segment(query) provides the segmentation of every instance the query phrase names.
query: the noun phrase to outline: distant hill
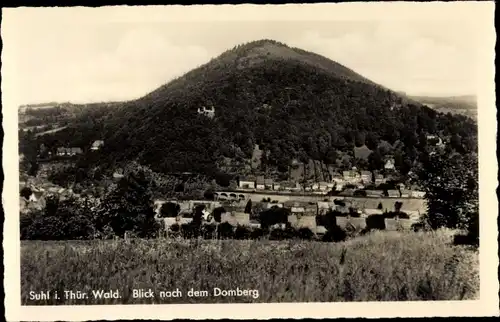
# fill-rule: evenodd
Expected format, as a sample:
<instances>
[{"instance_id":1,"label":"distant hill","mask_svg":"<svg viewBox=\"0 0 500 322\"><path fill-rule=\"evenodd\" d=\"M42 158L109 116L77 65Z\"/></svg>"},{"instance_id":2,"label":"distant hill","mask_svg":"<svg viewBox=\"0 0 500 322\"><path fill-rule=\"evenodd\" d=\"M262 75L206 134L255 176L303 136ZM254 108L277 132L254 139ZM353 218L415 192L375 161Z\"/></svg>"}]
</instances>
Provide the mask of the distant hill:
<instances>
[{"instance_id":1,"label":"distant hill","mask_svg":"<svg viewBox=\"0 0 500 322\"><path fill-rule=\"evenodd\" d=\"M411 98L434 109L439 112L444 113L460 114L476 119L477 117L477 97L473 95L465 95L463 96L440 97L420 96L412 96Z\"/></svg>"},{"instance_id":2,"label":"distant hill","mask_svg":"<svg viewBox=\"0 0 500 322\"><path fill-rule=\"evenodd\" d=\"M319 55L269 40L262 40L237 46L195 69L136 100L122 103L116 108L106 109L80 116L64 130L40 137L37 142L50 146L64 145L88 147L94 139L103 139L106 143L101 155L85 162L94 162L103 167L112 168L114 164L134 160L158 172L193 172L213 174L221 171L220 163L229 170L228 161L233 160L240 170L252 168L252 155L256 144L262 149L260 167L286 174L293 158L307 164L314 160L325 164L349 168L355 162L354 147L364 146L379 154L377 148L380 142L398 143L401 163L411 164L425 149L425 135L429 133L445 136L459 135L464 149L474 149L476 127L468 118L457 116L446 116L371 81L348 68ZM365 167L379 165L381 156L374 160L363 160Z\"/></svg>"}]
</instances>

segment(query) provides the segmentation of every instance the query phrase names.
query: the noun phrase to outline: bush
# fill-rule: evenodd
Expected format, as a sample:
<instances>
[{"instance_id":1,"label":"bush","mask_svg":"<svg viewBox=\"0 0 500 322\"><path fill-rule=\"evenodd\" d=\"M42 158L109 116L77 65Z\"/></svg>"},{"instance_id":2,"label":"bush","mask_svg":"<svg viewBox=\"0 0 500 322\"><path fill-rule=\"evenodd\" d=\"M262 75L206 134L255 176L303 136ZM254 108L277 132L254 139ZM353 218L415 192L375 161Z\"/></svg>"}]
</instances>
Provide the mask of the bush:
<instances>
[{"instance_id":1,"label":"bush","mask_svg":"<svg viewBox=\"0 0 500 322\"><path fill-rule=\"evenodd\" d=\"M214 200L214 192L210 189L209 189L204 192L203 197L207 200Z\"/></svg>"},{"instance_id":2,"label":"bush","mask_svg":"<svg viewBox=\"0 0 500 322\"><path fill-rule=\"evenodd\" d=\"M285 231L285 229L276 228L271 230L269 237L270 240L283 240L287 239L287 235Z\"/></svg>"},{"instance_id":3,"label":"bush","mask_svg":"<svg viewBox=\"0 0 500 322\"><path fill-rule=\"evenodd\" d=\"M214 224L207 224L209 225L204 225L203 230L203 235L204 239L214 239L216 236L215 231L216 233L217 226Z\"/></svg>"},{"instance_id":4,"label":"bush","mask_svg":"<svg viewBox=\"0 0 500 322\"><path fill-rule=\"evenodd\" d=\"M409 219L410 217L407 213L398 211L399 212L393 211L389 211L391 212L386 212L383 214L385 218L392 218L399 217L401 219Z\"/></svg>"},{"instance_id":5,"label":"bush","mask_svg":"<svg viewBox=\"0 0 500 322\"><path fill-rule=\"evenodd\" d=\"M414 223L411 225L411 229L416 232L419 231L431 231L432 229L432 228L429 222L427 214L423 214L420 218L418 222Z\"/></svg>"},{"instance_id":6,"label":"bush","mask_svg":"<svg viewBox=\"0 0 500 322\"><path fill-rule=\"evenodd\" d=\"M250 239L251 234L251 230L247 227L239 225L236 228L234 235L235 239L241 240Z\"/></svg>"},{"instance_id":7,"label":"bush","mask_svg":"<svg viewBox=\"0 0 500 322\"><path fill-rule=\"evenodd\" d=\"M31 196L32 192L32 190L28 187L23 187L20 191L20 196L25 198L26 199L27 199Z\"/></svg>"},{"instance_id":8,"label":"bush","mask_svg":"<svg viewBox=\"0 0 500 322\"><path fill-rule=\"evenodd\" d=\"M191 224L187 223L183 224L180 225L181 229L182 237L186 239L190 239L194 237L194 234L193 227Z\"/></svg>"},{"instance_id":9,"label":"bush","mask_svg":"<svg viewBox=\"0 0 500 322\"><path fill-rule=\"evenodd\" d=\"M314 234L310 229L306 227L301 227L297 232L298 237L301 239L307 240L311 240L314 236Z\"/></svg>"},{"instance_id":10,"label":"bush","mask_svg":"<svg viewBox=\"0 0 500 322\"><path fill-rule=\"evenodd\" d=\"M336 226L331 229L328 230L322 238L323 243L324 242L337 242L344 241L347 237L347 236L346 232L342 230L339 226Z\"/></svg>"},{"instance_id":11,"label":"bush","mask_svg":"<svg viewBox=\"0 0 500 322\"><path fill-rule=\"evenodd\" d=\"M218 207L214 209L213 213L213 217L216 222L219 223L221 222L221 217L223 212L224 213L227 211L222 207Z\"/></svg>"},{"instance_id":12,"label":"bush","mask_svg":"<svg viewBox=\"0 0 500 322\"><path fill-rule=\"evenodd\" d=\"M250 234L250 238L253 239L259 239L263 237L264 235L264 231L260 228L255 228L254 230L253 228Z\"/></svg>"},{"instance_id":13,"label":"bush","mask_svg":"<svg viewBox=\"0 0 500 322\"><path fill-rule=\"evenodd\" d=\"M284 230L283 235L284 239L290 239L299 238L298 233L298 231L289 224L287 222L287 224Z\"/></svg>"},{"instance_id":14,"label":"bush","mask_svg":"<svg viewBox=\"0 0 500 322\"><path fill-rule=\"evenodd\" d=\"M169 218L176 217L180 211L180 205L176 203L170 202L166 202L161 206L160 213L160 218Z\"/></svg>"},{"instance_id":15,"label":"bush","mask_svg":"<svg viewBox=\"0 0 500 322\"><path fill-rule=\"evenodd\" d=\"M371 215L366 218L366 223L367 229L371 230L372 229L384 230L386 229L385 222L385 215L383 214L373 214L375 215Z\"/></svg>"},{"instance_id":16,"label":"bush","mask_svg":"<svg viewBox=\"0 0 500 322\"><path fill-rule=\"evenodd\" d=\"M230 224L226 222L224 222L218 226L218 236L216 236L220 239L230 239L234 237L234 227Z\"/></svg>"},{"instance_id":17,"label":"bush","mask_svg":"<svg viewBox=\"0 0 500 322\"><path fill-rule=\"evenodd\" d=\"M175 223L173 224L169 227L169 230L172 232L179 232L181 228L181 226L179 224Z\"/></svg>"}]
</instances>

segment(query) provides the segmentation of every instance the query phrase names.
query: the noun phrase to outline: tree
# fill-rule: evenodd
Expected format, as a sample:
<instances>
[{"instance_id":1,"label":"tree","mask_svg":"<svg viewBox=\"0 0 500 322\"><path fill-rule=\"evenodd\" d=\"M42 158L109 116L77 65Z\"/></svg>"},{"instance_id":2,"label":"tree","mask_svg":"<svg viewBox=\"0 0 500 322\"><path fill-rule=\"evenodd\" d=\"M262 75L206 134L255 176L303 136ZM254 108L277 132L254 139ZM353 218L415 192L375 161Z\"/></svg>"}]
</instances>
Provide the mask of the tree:
<instances>
[{"instance_id":1,"label":"tree","mask_svg":"<svg viewBox=\"0 0 500 322\"><path fill-rule=\"evenodd\" d=\"M398 202L395 202L394 206L396 214L397 213L399 213L402 207L403 203L399 201L397 201Z\"/></svg>"},{"instance_id":2,"label":"tree","mask_svg":"<svg viewBox=\"0 0 500 322\"><path fill-rule=\"evenodd\" d=\"M204 193L203 195L205 199L210 200L214 200L214 194L213 190L209 189L207 189Z\"/></svg>"},{"instance_id":3,"label":"tree","mask_svg":"<svg viewBox=\"0 0 500 322\"><path fill-rule=\"evenodd\" d=\"M473 153L463 155L456 153L448 154L444 152L433 152L425 160L423 165L419 172L420 185L424 188L428 205L428 219L432 228L444 227L453 228L464 228L472 232L475 219L472 217L477 216L478 210L478 173L477 154Z\"/></svg>"},{"instance_id":4,"label":"tree","mask_svg":"<svg viewBox=\"0 0 500 322\"><path fill-rule=\"evenodd\" d=\"M382 168L384 164L383 159L381 153L380 153L377 148L373 153L372 152L368 158L369 168L372 171L379 170Z\"/></svg>"},{"instance_id":5,"label":"tree","mask_svg":"<svg viewBox=\"0 0 500 322\"><path fill-rule=\"evenodd\" d=\"M245 207L245 208L244 212L250 214L252 211L252 203L251 199L249 199Z\"/></svg>"},{"instance_id":6,"label":"tree","mask_svg":"<svg viewBox=\"0 0 500 322\"><path fill-rule=\"evenodd\" d=\"M32 190L28 187L23 187L20 191L20 195L26 199L28 199L31 195L32 194Z\"/></svg>"},{"instance_id":7,"label":"tree","mask_svg":"<svg viewBox=\"0 0 500 322\"><path fill-rule=\"evenodd\" d=\"M158 224L155 220L152 197L144 171L141 170L131 171L131 172L120 180L116 186L111 191L106 194L103 201L100 215L104 221L105 225L109 225L117 236L123 237L126 231L134 232L139 237L154 237L158 230Z\"/></svg>"},{"instance_id":8,"label":"tree","mask_svg":"<svg viewBox=\"0 0 500 322\"><path fill-rule=\"evenodd\" d=\"M176 203L171 202L167 202L162 205L160 210L160 214L162 218L175 217L179 214L180 210L180 205Z\"/></svg>"}]
</instances>

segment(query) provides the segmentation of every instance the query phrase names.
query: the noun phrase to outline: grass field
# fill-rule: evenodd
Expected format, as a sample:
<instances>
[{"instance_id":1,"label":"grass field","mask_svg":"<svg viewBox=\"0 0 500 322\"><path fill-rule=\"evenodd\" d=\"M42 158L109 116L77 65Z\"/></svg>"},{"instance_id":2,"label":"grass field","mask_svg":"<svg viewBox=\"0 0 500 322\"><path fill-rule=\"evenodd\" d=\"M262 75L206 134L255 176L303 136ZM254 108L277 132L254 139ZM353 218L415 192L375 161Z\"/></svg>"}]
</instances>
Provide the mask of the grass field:
<instances>
[{"instance_id":1,"label":"grass field","mask_svg":"<svg viewBox=\"0 0 500 322\"><path fill-rule=\"evenodd\" d=\"M399 232L377 232L341 243L328 243L301 241L274 241L148 240L114 241L22 242L21 251L22 301L23 305L63 304L162 303L302 302L428 300L455 300L476 298L479 286L478 255L476 251L450 244L452 238L449 230L429 233ZM233 297L215 297L212 292L215 287L222 289L258 289L258 299L251 296ZM118 290L119 298L95 299L91 290ZM88 298L72 300L64 299L64 290L88 292ZM151 289L155 292L156 298L134 298L133 289ZM29 299L30 291L37 292L51 290L51 299L37 301ZM172 291L179 288L183 297L159 297L160 291ZM202 297L187 297L189 289L209 291L209 295ZM56 290L60 299L52 298Z\"/></svg>"}]
</instances>

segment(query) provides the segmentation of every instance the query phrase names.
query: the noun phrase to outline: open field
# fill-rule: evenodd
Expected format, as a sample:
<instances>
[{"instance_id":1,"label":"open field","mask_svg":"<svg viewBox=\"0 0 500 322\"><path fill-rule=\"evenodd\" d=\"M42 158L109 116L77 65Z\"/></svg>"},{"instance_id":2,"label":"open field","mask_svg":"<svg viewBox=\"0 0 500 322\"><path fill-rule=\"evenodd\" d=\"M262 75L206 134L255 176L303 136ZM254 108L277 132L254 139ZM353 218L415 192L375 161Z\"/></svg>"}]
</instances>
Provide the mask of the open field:
<instances>
[{"instance_id":1,"label":"open field","mask_svg":"<svg viewBox=\"0 0 500 322\"><path fill-rule=\"evenodd\" d=\"M173 303L258 302L394 301L399 300L455 300L475 298L479 287L478 252L459 246L451 246L452 234L449 230L433 232L377 232L341 243L328 243L301 241L274 242L265 240L253 241L180 240L78 241L57 242L23 241L21 249L21 281L22 303L26 305L49 304ZM259 297L215 297L212 292L215 287L226 290L239 288L258 290ZM29 301L29 292L49 291L57 291L61 300ZM119 298L95 299L92 290L118 290ZM64 300L64 290L81 291L89 294L88 298L76 300ZM156 298L133 298L133 289L150 289L154 291ZM172 291L178 288L182 293L182 297L159 297L160 291ZM187 297L187 291L192 290L206 290L210 293L204 297Z\"/></svg>"}]
</instances>

